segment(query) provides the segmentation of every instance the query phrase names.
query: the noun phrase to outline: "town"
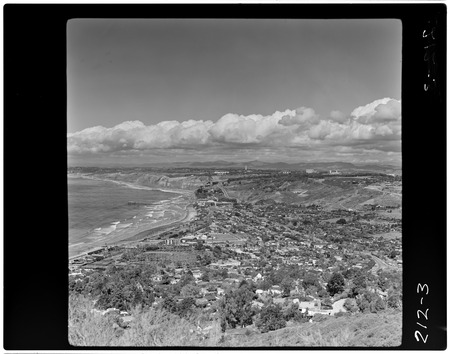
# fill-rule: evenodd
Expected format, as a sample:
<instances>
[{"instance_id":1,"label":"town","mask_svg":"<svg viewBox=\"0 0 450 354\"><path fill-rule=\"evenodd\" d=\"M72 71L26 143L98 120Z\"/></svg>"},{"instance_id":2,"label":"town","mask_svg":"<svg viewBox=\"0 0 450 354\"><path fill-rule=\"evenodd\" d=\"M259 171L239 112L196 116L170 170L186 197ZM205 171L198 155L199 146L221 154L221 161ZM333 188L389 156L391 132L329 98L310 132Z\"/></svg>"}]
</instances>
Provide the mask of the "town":
<instances>
[{"instance_id":1,"label":"town","mask_svg":"<svg viewBox=\"0 0 450 354\"><path fill-rule=\"evenodd\" d=\"M198 175L209 176L194 190L196 217L187 223L166 228L143 239L118 245L105 245L69 261L69 288L71 293L89 294L96 297L99 313L117 312L120 326L125 329L133 319L128 310L137 304L164 309L181 316L192 311L199 313L208 321L223 316L226 302L243 287L253 292L249 305L251 319L234 313L234 321L226 316L222 320L223 332L240 334L259 315L258 329L263 332L284 327L287 321L312 322L324 316L350 316L356 313L374 313L390 308L401 309L402 291L402 269L401 176L378 173L362 173L339 171L250 171L246 168L241 171L213 170L196 171ZM262 312L275 306L284 317L274 326L261 324Z\"/></svg>"}]
</instances>

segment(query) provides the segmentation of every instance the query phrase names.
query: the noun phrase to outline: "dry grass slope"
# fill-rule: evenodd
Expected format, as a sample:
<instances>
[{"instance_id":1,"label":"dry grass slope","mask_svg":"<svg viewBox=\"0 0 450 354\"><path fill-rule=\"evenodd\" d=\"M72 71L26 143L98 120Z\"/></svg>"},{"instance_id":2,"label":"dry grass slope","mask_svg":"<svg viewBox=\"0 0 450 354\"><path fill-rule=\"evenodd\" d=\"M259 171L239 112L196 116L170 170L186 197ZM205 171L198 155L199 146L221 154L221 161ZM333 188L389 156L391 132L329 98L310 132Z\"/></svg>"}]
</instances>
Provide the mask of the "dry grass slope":
<instances>
[{"instance_id":1,"label":"dry grass slope","mask_svg":"<svg viewBox=\"0 0 450 354\"><path fill-rule=\"evenodd\" d=\"M144 311L136 308L132 313L134 319L129 328L124 330L114 325L114 320L110 317L90 312L93 307L92 302L82 298L70 300L69 313L69 342L74 346L111 347L176 347L180 346L211 347L223 346L228 347L331 347L393 347L401 345L401 335L402 319L400 311L389 310L376 314L359 314L354 316L337 318L333 317L327 318L322 322L301 324L262 334L252 332L247 335L226 335L223 341L218 321L213 324L207 335L200 333L197 329L198 318L182 319L165 311L152 309Z\"/></svg>"},{"instance_id":2,"label":"dry grass slope","mask_svg":"<svg viewBox=\"0 0 450 354\"><path fill-rule=\"evenodd\" d=\"M401 312L387 311L386 312L375 314L359 314L351 317L331 318L323 322L317 323L308 323L286 328L271 332L247 337L241 336L238 341L229 340L229 346L258 347L287 346L328 347L393 347L401 345L401 333L402 321Z\"/></svg>"}]
</instances>

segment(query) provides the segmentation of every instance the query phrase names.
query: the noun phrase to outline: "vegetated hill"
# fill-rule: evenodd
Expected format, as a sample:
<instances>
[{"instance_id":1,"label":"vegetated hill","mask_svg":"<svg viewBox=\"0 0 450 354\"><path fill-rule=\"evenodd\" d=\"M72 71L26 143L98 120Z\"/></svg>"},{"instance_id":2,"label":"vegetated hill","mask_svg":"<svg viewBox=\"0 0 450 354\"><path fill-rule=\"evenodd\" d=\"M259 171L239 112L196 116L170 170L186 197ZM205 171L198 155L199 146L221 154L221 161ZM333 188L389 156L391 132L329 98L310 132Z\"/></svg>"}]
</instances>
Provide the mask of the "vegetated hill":
<instances>
[{"instance_id":1,"label":"vegetated hill","mask_svg":"<svg viewBox=\"0 0 450 354\"><path fill-rule=\"evenodd\" d=\"M357 210L363 208L365 204L378 204L384 206L401 206L401 195L397 193L384 192L374 189L369 189L364 185L345 184L338 181L303 178L297 181L289 181L265 179L256 179L247 181L243 181L239 184L234 183L226 188L230 197L253 203L263 200L272 200L278 202L284 202L288 204L299 204L308 205L313 204L320 205L327 209L352 209Z\"/></svg>"},{"instance_id":2,"label":"vegetated hill","mask_svg":"<svg viewBox=\"0 0 450 354\"><path fill-rule=\"evenodd\" d=\"M372 313L368 314L358 314L351 316L334 317L322 316L323 322L317 322L300 324L270 332L261 334L242 335L229 337L224 344L229 346L250 347L294 346L319 347L395 347L401 345L402 329L402 313L398 310L387 310L376 314Z\"/></svg>"},{"instance_id":3,"label":"vegetated hill","mask_svg":"<svg viewBox=\"0 0 450 354\"><path fill-rule=\"evenodd\" d=\"M275 347L279 346L302 347L395 347L401 345L402 327L402 311L391 309L376 313L348 315L340 317L331 317L324 315L315 315L313 323L294 324L289 327L266 333L260 333L252 326L253 330L243 329L238 336L235 330L227 330L224 337L221 332L219 320L202 324L202 328L210 328L205 332L199 332L197 326L202 320L202 315L198 314L183 318L161 309L144 309L137 307L131 310L132 321L126 329L116 325L122 322L114 315L102 315L95 312L92 300L80 295L69 297L69 341L73 346L151 347L155 346L232 347Z\"/></svg>"}]
</instances>

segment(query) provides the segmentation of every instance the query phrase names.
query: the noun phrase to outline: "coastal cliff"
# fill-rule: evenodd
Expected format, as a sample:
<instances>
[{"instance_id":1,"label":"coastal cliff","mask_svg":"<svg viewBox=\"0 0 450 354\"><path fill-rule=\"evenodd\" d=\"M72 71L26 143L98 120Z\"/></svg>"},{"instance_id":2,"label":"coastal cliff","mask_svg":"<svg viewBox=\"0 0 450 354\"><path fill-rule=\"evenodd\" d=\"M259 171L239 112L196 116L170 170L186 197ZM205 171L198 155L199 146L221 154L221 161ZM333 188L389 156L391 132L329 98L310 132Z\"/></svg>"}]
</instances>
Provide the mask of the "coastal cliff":
<instances>
[{"instance_id":1,"label":"coastal cliff","mask_svg":"<svg viewBox=\"0 0 450 354\"><path fill-rule=\"evenodd\" d=\"M205 176L181 176L171 177L164 175L154 173L140 172L133 172L129 173L123 172L115 172L113 173L97 173L91 176L97 178L118 181L147 187L156 188L181 189L186 190L195 190L205 183L209 178Z\"/></svg>"}]
</instances>

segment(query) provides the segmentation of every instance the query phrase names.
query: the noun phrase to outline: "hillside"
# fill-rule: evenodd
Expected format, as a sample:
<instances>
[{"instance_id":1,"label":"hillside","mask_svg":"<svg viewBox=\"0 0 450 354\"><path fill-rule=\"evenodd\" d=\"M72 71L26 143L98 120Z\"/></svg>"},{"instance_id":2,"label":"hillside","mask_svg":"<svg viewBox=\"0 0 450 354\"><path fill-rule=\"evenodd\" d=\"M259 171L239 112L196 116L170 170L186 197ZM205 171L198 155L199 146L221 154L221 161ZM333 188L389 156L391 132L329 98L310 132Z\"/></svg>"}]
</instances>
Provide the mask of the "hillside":
<instances>
[{"instance_id":1,"label":"hillside","mask_svg":"<svg viewBox=\"0 0 450 354\"><path fill-rule=\"evenodd\" d=\"M124 182L147 187L156 188L178 189L189 190L195 190L208 181L208 177L204 176L169 176L162 174L142 172L126 171L121 171L119 172L112 172L96 173L93 175L97 178L110 180Z\"/></svg>"},{"instance_id":2,"label":"hillside","mask_svg":"<svg viewBox=\"0 0 450 354\"><path fill-rule=\"evenodd\" d=\"M401 310L388 310L377 313L357 314L352 316L334 317L322 317L320 322L294 324L289 327L266 333L261 333L252 326L245 328L226 331L225 335L221 333L218 321L203 324L200 333L197 326L200 321L200 317L181 318L165 311L152 309L144 310L137 308L130 312L134 320L126 327L122 326L120 320L113 315L103 316L94 312L92 302L85 299L72 297L69 302L69 342L75 346L141 346L145 347L162 346L223 347L275 347L279 346L292 347L393 347L401 345L402 327Z\"/></svg>"},{"instance_id":3,"label":"hillside","mask_svg":"<svg viewBox=\"0 0 450 354\"><path fill-rule=\"evenodd\" d=\"M227 188L228 193L230 197L253 203L263 200L272 200L276 202L282 202L290 204L298 204L309 205L314 204L319 205L327 209L362 209L368 204L376 204L389 207L397 207L401 206L401 188L394 186L389 183L352 178L337 177L317 179L319 178L298 177L275 178L247 178L246 180L230 182Z\"/></svg>"},{"instance_id":4,"label":"hillside","mask_svg":"<svg viewBox=\"0 0 450 354\"><path fill-rule=\"evenodd\" d=\"M292 346L304 346L311 347L315 346L324 347L332 346L347 347L391 347L401 345L402 325L402 319L401 312L389 310L376 314L358 314L353 316L333 317L325 317L323 322L300 324L270 332L261 334L239 335L229 336L225 343L231 346L253 347Z\"/></svg>"}]
</instances>

